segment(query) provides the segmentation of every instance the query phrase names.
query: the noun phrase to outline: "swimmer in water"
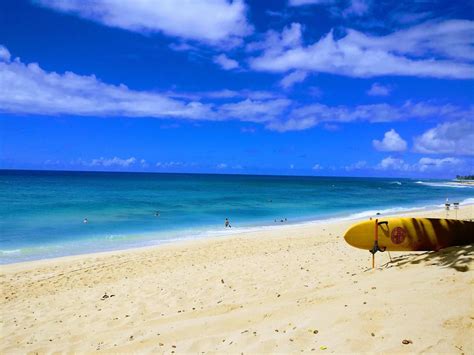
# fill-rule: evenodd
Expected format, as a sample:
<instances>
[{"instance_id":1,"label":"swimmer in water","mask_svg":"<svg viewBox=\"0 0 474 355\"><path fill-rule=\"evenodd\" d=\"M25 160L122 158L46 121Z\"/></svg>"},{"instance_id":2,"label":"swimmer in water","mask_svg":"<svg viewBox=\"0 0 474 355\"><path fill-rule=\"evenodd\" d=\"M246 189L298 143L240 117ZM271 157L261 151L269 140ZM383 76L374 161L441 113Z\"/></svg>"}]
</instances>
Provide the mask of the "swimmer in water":
<instances>
[{"instance_id":1,"label":"swimmer in water","mask_svg":"<svg viewBox=\"0 0 474 355\"><path fill-rule=\"evenodd\" d=\"M88 223L88 219L86 218L84 218L83 223L86 224Z\"/></svg>"},{"instance_id":2,"label":"swimmer in water","mask_svg":"<svg viewBox=\"0 0 474 355\"><path fill-rule=\"evenodd\" d=\"M231 228L230 222L229 221L227 217L225 220L225 225L224 223L225 227L226 228Z\"/></svg>"},{"instance_id":3,"label":"swimmer in water","mask_svg":"<svg viewBox=\"0 0 474 355\"><path fill-rule=\"evenodd\" d=\"M155 216L159 217L160 215L160 211L156 211L155 214Z\"/></svg>"}]
</instances>

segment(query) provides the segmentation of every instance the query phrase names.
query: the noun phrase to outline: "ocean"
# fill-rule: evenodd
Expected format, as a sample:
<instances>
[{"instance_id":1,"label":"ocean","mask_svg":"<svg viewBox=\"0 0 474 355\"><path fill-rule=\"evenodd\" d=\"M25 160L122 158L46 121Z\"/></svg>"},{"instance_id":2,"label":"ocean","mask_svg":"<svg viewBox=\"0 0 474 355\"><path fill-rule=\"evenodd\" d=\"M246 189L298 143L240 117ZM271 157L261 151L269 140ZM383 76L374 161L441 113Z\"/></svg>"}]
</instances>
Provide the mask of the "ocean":
<instances>
[{"instance_id":1,"label":"ocean","mask_svg":"<svg viewBox=\"0 0 474 355\"><path fill-rule=\"evenodd\" d=\"M249 230L331 219L346 219L392 213L398 211L441 206L448 197L450 202L474 203L474 187L454 187L449 181L433 180L377 178L319 177L135 173L17 171L0 170L0 263L4 264L70 255L123 249L160 244L182 239L224 235ZM232 228L224 228L225 217L229 219Z\"/></svg>"}]
</instances>

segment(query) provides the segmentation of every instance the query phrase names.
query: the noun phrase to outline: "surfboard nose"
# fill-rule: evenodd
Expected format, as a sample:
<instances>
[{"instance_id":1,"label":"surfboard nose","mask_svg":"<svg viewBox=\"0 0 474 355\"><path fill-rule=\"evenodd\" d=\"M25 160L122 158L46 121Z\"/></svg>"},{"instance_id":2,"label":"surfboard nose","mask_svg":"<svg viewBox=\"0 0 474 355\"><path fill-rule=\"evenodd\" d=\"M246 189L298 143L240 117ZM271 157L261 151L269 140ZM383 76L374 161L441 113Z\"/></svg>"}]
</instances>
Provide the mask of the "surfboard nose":
<instances>
[{"instance_id":1,"label":"surfboard nose","mask_svg":"<svg viewBox=\"0 0 474 355\"><path fill-rule=\"evenodd\" d=\"M356 248L370 250L373 245L373 234L374 222L370 221L363 221L353 225L345 232L344 237L345 241L350 245Z\"/></svg>"},{"instance_id":2,"label":"surfboard nose","mask_svg":"<svg viewBox=\"0 0 474 355\"><path fill-rule=\"evenodd\" d=\"M356 242L357 238L357 234L356 230L357 225L353 225L345 232L344 237L345 241L350 245L354 247L357 247L357 243Z\"/></svg>"}]
</instances>

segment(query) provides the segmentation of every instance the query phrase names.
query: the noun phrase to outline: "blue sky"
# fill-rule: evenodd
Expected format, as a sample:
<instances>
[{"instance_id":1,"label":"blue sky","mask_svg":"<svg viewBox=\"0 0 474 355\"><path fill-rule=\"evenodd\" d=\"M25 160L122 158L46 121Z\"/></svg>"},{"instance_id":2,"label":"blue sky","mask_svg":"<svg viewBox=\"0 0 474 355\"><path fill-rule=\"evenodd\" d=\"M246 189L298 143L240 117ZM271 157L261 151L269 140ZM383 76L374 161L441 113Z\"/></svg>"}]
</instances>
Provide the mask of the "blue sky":
<instances>
[{"instance_id":1,"label":"blue sky","mask_svg":"<svg viewBox=\"0 0 474 355\"><path fill-rule=\"evenodd\" d=\"M29 169L281 174L308 175L445 177L474 173L474 126L473 119L474 37L473 4L463 1L435 1L299 0L279 1L173 0L151 1L9 0L0 2L0 169Z\"/></svg>"}]
</instances>

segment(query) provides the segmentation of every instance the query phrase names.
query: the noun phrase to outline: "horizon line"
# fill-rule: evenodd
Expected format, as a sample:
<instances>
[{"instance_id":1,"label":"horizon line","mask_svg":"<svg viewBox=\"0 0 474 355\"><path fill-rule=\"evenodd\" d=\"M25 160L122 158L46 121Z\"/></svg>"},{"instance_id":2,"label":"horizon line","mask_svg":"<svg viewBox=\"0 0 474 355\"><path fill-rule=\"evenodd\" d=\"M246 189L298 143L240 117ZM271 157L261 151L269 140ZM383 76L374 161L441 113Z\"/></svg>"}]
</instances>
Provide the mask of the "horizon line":
<instances>
[{"instance_id":1,"label":"horizon line","mask_svg":"<svg viewBox=\"0 0 474 355\"><path fill-rule=\"evenodd\" d=\"M146 174L189 175L208 175L231 176L250 176L273 177L282 177L323 178L360 178L383 179L406 179L410 180L417 179L446 180L442 178L424 177L392 177L370 176L351 176L329 175L302 175L280 174L267 174L245 173L225 173L211 172L207 173L203 172L165 172L143 171L115 171L93 170L67 170L61 169L57 170L43 169L22 169L0 168L0 172L8 171L29 172L50 172L79 173L99 173L122 174ZM455 177L449 179L454 180L457 178Z\"/></svg>"}]
</instances>

